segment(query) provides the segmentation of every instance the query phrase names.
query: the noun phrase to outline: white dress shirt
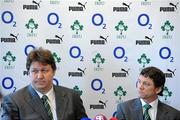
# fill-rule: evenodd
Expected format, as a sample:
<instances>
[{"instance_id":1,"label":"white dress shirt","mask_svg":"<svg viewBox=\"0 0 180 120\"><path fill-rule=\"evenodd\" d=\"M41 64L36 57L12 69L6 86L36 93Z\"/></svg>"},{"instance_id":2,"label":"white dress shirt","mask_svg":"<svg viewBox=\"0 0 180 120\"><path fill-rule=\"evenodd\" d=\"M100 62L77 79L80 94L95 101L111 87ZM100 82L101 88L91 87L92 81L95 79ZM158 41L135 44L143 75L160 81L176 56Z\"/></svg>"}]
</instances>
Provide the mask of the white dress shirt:
<instances>
[{"instance_id":1,"label":"white dress shirt","mask_svg":"<svg viewBox=\"0 0 180 120\"><path fill-rule=\"evenodd\" d=\"M53 119L56 120L57 120L56 106L55 95L54 90L53 92L53 87L49 90L51 91L49 91L45 94L48 98L48 102L51 108L52 113L53 115ZM41 99L44 94L41 93L36 90L35 90L40 97Z\"/></svg>"},{"instance_id":2,"label":"white dress shirt","mask_svg":"<svg viewBox=\"0 0 180 120\"><path fill-rule=\"evenodd\" d=\"M152 120L156 120L157 111L158 103L158 99L157 99L152 102L148 104L151 105L151 107L148 111L149 115L151 119ZM142 100L144 99L139 99L141 100L143 111L143 115L145 110L143 106L146 104L148 103L146 103Z\"/></svg>"}]
</instances>

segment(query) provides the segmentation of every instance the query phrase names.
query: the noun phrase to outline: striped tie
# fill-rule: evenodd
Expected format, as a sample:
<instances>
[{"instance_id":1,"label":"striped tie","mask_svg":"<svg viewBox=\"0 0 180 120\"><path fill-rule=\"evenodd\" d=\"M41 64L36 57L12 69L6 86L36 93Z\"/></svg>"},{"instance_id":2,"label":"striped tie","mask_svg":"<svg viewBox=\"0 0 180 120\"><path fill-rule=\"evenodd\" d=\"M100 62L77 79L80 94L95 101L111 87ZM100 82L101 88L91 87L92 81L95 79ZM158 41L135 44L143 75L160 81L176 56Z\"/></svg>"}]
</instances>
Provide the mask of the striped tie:
<instances>
[{"instance_id":1,"label":"striped tie","mask_svg":"<svg viewBox=\"0 0 180 120\"><path fill-rule=\"evenodd\" d=\"M50 119L51 120L53 120L53 114L52 114L50 106L48 102L48 97L45 95L43 95L41 99L42 99L44 106L47 112Z\"/></svg>"},{"instance_id":2,"label":"striped tie","mask_svg":"<svg viewBox=\"0 0 180 120\"><path fill-rule=\"evenodd\" d=\"M143 116L144 120L151 120L150 115L149 117L148 111L151 107L151 105L147 104L146 104L143 106L145 109Z\"/></svg>"}]
</instances>

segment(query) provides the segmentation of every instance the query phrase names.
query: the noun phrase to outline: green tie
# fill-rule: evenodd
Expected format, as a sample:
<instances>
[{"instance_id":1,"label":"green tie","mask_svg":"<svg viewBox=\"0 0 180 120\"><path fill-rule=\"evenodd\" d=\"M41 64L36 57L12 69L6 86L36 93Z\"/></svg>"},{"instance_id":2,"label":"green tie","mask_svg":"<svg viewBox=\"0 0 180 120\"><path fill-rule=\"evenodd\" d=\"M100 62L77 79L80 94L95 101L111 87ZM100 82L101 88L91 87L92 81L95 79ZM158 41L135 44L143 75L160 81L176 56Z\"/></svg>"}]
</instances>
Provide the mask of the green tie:
<instances>
[{"instance_id":1,"label":"green tie","mask_svg":"<svg viewBox=\"0 0 180 120\"><path fill-rule=\"evenodd\" d=\"M144 120L151 120L150 115L149 117L148 111L151 107L151 105L147 104L146 104L143 106L145 109L143 116Z\"/></svg>"},{"instance_id":2,"label":"green tie","mask_svg":"<svg viewBox=\"0 0 180 120\"><path fill-rule=\"evenodd\" d=\"M50 106L48 102L48 97L45 95L43 95L41 99L42 99L43 103L47 113L48 113L48 115L50 119L51 120L53 120L53 114L52 114Z\"/></svg>"}]
</instances>

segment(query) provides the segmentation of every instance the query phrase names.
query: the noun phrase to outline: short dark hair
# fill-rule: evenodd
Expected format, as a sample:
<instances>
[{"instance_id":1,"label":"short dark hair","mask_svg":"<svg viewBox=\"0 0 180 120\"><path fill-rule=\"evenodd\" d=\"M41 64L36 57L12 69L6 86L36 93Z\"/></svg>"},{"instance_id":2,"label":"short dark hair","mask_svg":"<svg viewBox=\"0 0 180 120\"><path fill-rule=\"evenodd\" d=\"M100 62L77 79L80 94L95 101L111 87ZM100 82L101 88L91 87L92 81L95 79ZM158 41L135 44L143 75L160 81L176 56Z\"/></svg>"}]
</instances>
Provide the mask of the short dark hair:
<instances>
[{"instance_id":1,"label":"short dark hair","mask_svg":"<svg viewBox=\"0 0 180 120\"><path fill-rule=\"evenodd\" d=\"M140 73L140 75L143 75L144 77L148 77L152 79L154 84L156 88L159 87L163 88L162 89L158 94L158 95L163 96L163 92L165 81L165 74L158 68L150 66L151 67L147 67L143 69Z\"/></svg>"},{"instance_id":2,"label":"short dark hair","mask_svg":"<svg viewBox=\"0 0 180 120\"><path fill-rule=\"evenodd\" d=\"M56 66L54 58L50 50L46 49L44 49L41 47L38 48L33 49L29 54L28 53L26 64L26 68L29 73L29 71L30 67L33 61L34 62L39 62L46 65L47 64L51 65L51 66L54 72L56 70Z\"/></svg>"}]
</instances>

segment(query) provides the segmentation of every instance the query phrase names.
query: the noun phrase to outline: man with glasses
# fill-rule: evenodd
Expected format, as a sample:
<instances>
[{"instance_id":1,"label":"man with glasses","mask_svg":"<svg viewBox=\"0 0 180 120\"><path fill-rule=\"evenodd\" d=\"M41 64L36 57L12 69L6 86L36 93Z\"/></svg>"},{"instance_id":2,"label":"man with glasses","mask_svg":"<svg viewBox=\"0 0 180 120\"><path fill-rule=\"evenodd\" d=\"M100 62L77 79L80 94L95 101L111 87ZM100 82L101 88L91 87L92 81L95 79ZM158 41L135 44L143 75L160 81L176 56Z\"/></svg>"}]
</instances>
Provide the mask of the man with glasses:
<instances>
[{"instance_id":1,"label":"man with glasses","mask_svg":"<svg viewBox=\"0 0 180 120\"><path fill-rule=\"evenodd\" d=\"M165 76L163 72L159 69L155 67L146 67L148 68L144 68L140 73L137 83L137 89L139 94L139 98L137 98L127 101L123 103L118 104L117 109L117 114L116 116L118 120L180 120L180 111L179 111L172 107L168 105L163 103L158 99L158 95L162 96L164 94L162 94L165 82Z\"/></svg>"},{"instance_id":2,"label":"man with glasses","mask_svg":"<svg viewBox=\"0 0 180 120\"><path fill-rule=\"evenodd\" d=\"M30 78L31 84L11 94L6 96L3 98L2 107L2 113L1 120L80 120L85 117L87 117L82 101L79 95L75 91L65 87L53 85L53 78L55 74L56 68L55 60L54 59L52 54L49 50L41 48L36 48L30 52L27 57L26 67Z\"/></svg>"}]
</instances>

